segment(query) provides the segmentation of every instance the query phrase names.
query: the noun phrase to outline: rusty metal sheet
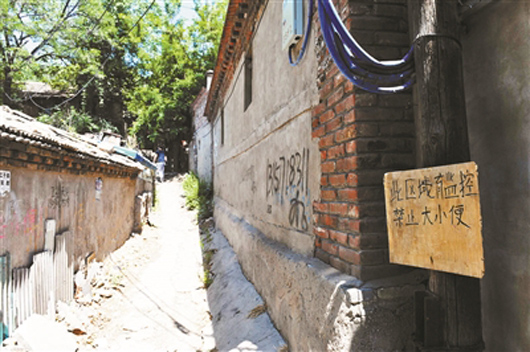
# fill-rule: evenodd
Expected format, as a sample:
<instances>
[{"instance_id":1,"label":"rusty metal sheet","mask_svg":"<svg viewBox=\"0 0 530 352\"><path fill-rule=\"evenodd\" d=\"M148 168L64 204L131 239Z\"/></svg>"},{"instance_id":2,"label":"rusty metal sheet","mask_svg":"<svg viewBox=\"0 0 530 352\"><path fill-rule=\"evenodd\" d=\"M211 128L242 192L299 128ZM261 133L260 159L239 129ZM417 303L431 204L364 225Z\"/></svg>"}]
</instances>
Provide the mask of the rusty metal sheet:
<instances>
[{"instance_id":1,"label":"rusty metal sheet","mask_svg":"<svg viewBox=\"0 0 530 352\"><path fill-rule=\"evenodd\" d=\"M387 173L384 179L386 214L389 242L390 262L480 278L484 276L484 264L482 238L482 225L479 194L478 169L474 162Z\"/></svg>"}]
</instances>

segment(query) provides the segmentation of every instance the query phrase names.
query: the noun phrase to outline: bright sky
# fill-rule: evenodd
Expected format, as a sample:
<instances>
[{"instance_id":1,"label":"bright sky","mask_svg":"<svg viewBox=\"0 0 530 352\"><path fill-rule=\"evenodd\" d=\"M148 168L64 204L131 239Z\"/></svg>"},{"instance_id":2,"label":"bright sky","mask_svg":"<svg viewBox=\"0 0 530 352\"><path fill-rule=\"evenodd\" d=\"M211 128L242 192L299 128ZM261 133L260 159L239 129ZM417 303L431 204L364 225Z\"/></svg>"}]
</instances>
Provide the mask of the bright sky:
<instances>
[{"instance_id":1,"label":"bright sky","mask_svg":"<svg viewBox=\"0 0 530 352\"><path fill-rule=\"evenodd\" d=\"M182 0L181 10L179 16L179 17L184 19L187 23L185 24L189 24L189 23L192 19L197 17L197 16L194 10L194 4L193 0ZM204 2L204 0L201 1Z\"/></svg>"}]
</instances>

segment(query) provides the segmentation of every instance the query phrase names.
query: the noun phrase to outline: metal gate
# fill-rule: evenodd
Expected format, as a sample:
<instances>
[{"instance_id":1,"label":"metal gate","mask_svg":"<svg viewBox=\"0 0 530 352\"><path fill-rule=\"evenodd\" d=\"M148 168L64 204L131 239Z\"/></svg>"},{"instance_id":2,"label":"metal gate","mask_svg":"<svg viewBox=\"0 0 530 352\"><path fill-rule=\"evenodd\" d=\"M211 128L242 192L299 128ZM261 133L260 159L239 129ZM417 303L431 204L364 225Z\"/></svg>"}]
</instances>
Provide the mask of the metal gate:
<instances>
[{"instance_id":1,"label":"metal gate","mask_svg":"<svg viewBox=\"0 0 530 352\"><path fill-rule=\"evenodd\" d=\"M10 294L9 296L10 278L10 260L9 253L6 254L0 257L0 342L4 340L8 335L7 327L9 324L9 318L8 314L9 310L9 303Z\"/></svg>"},{"instance_id":2,"label":"metal gate","mask_svg":"<svg viewBox=\"0 0 530 352\"><path fill-rule=\"evenodd\" d=\"M0 343L28 318L33 314L53 316L58 301L69 302L73 299L74 279L74 262L73 258L74 240L73 233L67 232L52 237L55 243L51 250L46 250L34 255L32 265L28 268L17 268L10 270L10 258L8 253L0 257Z\"/></svg>"}]
</instances>

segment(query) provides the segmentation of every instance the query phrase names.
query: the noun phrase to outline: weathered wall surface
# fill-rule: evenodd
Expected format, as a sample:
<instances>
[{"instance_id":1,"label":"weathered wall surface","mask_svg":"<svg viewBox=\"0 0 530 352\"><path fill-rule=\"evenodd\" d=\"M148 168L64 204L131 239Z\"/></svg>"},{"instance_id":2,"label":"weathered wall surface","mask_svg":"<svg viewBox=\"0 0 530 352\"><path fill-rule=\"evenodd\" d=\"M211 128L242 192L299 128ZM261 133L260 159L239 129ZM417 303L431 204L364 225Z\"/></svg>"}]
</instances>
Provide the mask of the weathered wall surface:
<instances>
[{"instance_id":1,"label":"weathered wall surface","mask_svg":"<svg viewBox=\"0 0 530 352\"><path fill-rule=\"evenodd\" d=\"M412 316L412 296L414 291L423 290L426 273L420 269L405 276L389 280L364 284L351 276L345 275L316 259L296 254L266 237L232 209L224 202L216 202L217 225L221 228L236 252L245 274L254 284L266 302L272 319L283 335L289 342L289 350L297 351L415 351L410 336Z\"/></svg>"},{"instance_id":2,"label":"weathered wall surface","mask_svg":"<svg viewBox=\"0 0 530 352\"><path fill-rule=\"evenodd\" d=\"M190 152L190 169L196 173L201 180L211 183L213 178L212 171L212 128L210 123L205 115L205 111L208 95L208 90L204 87L192 105L193 115L193 121L194 135L192 149Z\"/></svg>"},{"instance_id":3,"label":"weathered wall surface","mask_svg":"<svg viewBox=\"0 0 530 352\"><path fill-rule=\"evenodd\" d=\"M472 160L476 161L479 167L485 259L485 276L482 282L483 335L488 351L530 351L530 236L530 224L528 213L530 206L530 136L528 132L530 127L530 89L528 55L530 51L529 32L530 3L526 1L497 1L468 18L466 22L467 33L463 36L463 45L466 98Z\"/></svg>"},{"instance_id":4,"label":"weathered wall surface","mask_svg":"<svg viewBox=\"0 0 530 352\"><path fill-rule=\"evenodd\" d=\"M294 67L289 66L287 52L281 49L281 24L282 2L269 2L252 41L260 44L252 46L252 102L245 111L244 107L245 85L244 58L237 64L235 78L231 83L224 106L214 124L215 185L216 197L229 204L257 228L270 237L289 246L293 250L311 256L314 248L312 230L312 202L319 197L318 183L320 175L318 145L311 139L311 109L318 101L315 78L316 64L312 39L301 65Z\"/></svg>"},{"instance_id":5,"label":"weathered wall surface","mask_svg":"<svg viewBox=\"0 0 530 352\"><path fill-rule=\"evenodd\" d=\"M45 220L56 219L57 234L68 230L75 236L75 258L78 263L89 253L95 252L99 260L124 243L133 228L134 218L136 180L129 178L120 178L101 175L100 189L96 191L98 174L80 175L48 171L32 170L28 168L7 166L3 165L0 170L11 172L11 190L0 198L0 248L2 253L7 251L11 253L12 267L26 266L30 264L32 255L44 249Z\"/></svg>"},{"instance_id":6,"label":"weathered wall surface","mask_svg":"<svg viewBox=\"0 0 530 352\"><path fill-rule=\"evenodd\" d=\"M196 145L197 163L197 174L200 179L207 182L212 183L212 129L210 124L206 124L196 131L195 140Z\"/></svg>"}]
</instances>

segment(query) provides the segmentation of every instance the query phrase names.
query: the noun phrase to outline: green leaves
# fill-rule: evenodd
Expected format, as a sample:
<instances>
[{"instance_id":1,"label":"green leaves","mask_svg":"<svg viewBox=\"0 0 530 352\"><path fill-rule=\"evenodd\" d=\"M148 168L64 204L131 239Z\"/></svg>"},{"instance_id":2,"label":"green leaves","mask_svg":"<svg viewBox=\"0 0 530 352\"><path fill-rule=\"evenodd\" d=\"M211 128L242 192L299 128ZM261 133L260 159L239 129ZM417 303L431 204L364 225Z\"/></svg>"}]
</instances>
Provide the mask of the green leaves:
<instances>
[{"instance_id":1,"label":"green leaves","mask_svg":"<svg viewBox=\"0 0 530 352\"><path fill-rule=\"evenodd\" d=\"M191 123L190 106L204 84L204 73L214 66L228 1L194 0L197 16L190 23L181 17L181 0L0 0L0 56L3 102L17 109L26 98L16 96L16 83L29 80L50 83L54 89L78 94L81 101L74 110L60 112L58 107L52 115L40 119L75 131L90 131L97 128L101 121L107 121L121 132L135 134L145 147L157 143L175 143L189 138Z\"/></svg>"},{"instance_id":2,"label":"green leaves","mask_svg":"<svg viewBox=\"0 0 530 352\"><path fill-rule=\"evenodd\" d=\"M179 139L186 139L191 130L191 105L204 83L204 74L207 69L213 69L223 24L227 1L200 4L195 2L198 18L194 20L190 26L185 27L182 21L175 20L175 15L179 12L175 1L165 1L160 11L165 15L158 18L158 29L151 34L151 46L143 48L142 59L142 75L141 80L143 85L135 87L131 93L126 107L138 117L129 131L138 136L140 140L147 140L153 143L168 144Z\"/></svg>"}]
</instances>

